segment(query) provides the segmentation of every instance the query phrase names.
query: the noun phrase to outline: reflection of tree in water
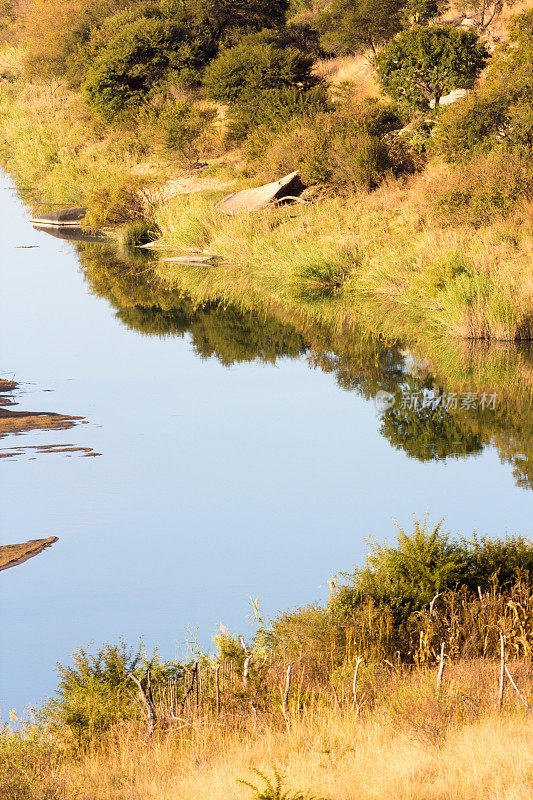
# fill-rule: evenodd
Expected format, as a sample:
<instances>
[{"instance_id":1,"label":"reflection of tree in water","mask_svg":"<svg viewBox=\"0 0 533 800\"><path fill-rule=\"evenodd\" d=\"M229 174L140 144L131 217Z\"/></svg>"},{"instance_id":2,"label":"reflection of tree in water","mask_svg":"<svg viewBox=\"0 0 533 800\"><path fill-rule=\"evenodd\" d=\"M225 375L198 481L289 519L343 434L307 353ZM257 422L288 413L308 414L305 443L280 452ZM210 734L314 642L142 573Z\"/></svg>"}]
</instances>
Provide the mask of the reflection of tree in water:
<instances>
[{"instance_id":1,"label":"reflection of tree in water","mask_svg":"<svg viewBox=\"0 0 533 800\"><path fill-rule=\"evenodd\" d=\"M422 397L425 388L424 381L414 379L410 376L406 381L404 376L403 390L395 392L395 403L383 413L381 432L395 448L404 450L408 455L422 461L436 460L451 457L464 457L483 451L483 438L470 429L468 422L457 412L448 410L440 405L433 407L429 404L424 407L420 404L416 407L408 403L402 402L407 395Z\"/></svg>"},{"instance_id":2,"label":"reflection of tree in water","mask_svg":"<svg viewBox=\"0 0 533 800\"><path fill-rule=\"evenodd\" d=\"M387 342L375 337L359 335L350 330L343 333L310 321L288 319L280 312L276 315L243 310L216 302L196 304L185 294L165 284L152 272L150 259L138 253L127 259L118 257L115 247L84 246L80 255L87 280L95 293L108 299L125 325L144 334L164 337L190 335L195 351L202 357L215 357L225 365L254 360L273 363L280 357L298 357L305 353L311 366L335 375L340 386L370 400L381 390L395 394L397 402L382 415L381 432L393 446L422 461L471 456L491 444L496 447L502 460L511 464L517 485L533 489L533 416L532 411L533 357L529 366L523 355L511 348L463 352L452 344L442 353L432 353L432 362L438 365L438 374L409 366L399 342ZM402 406L399 399L404 391L422 395L426 391L490 391L500 389L501 402L495 410L448 411L444 408Z\"/></svg>"},{"instance_id":3,"label":"reflection of tree in water","mask_svg":"<svg viewBox=\"0 0 533 800\"><path fill-rule=\"evenodd\" d=\"M87 278L94 292L108 299L117 310L117 317L128 327L147 335L168 336L182 336L188 333L197 354L204 358L215 357L225 365L254 360L273 363L280 357L298 357L307 351L304 339L293 327L282 323L274 317L240 310L233 306L223 306L219 303L194 304L191 299L176 291L172 291L147 271L147 264L136 265L120 260L110 248L85 251L84 264Z\"/></svg>"}]
</instances>

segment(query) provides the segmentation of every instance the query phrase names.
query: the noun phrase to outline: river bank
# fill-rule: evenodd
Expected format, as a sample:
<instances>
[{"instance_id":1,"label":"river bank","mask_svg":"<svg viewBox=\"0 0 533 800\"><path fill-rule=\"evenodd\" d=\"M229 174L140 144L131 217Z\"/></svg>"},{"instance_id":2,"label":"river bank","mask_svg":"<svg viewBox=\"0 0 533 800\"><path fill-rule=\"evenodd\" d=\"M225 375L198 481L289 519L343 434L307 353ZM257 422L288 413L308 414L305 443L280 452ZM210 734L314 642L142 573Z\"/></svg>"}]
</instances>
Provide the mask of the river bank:
<instances>
[{"instance_id":1,"label":"river bank","mask_svg":"<svg viewBox=\"0 0 533 800\"><path fill-rule=\"evenodd\" d=\"M161 264L159 271L169 281L176 280L196 298L238 303L250 298L264 304L281 305L295 314L313 317L337 329L349 323L373 334L420 339L458 338L513 341L530 339L533 331L533 237L531 207L525 200L512 213L494 217L483 225L440 216L430 197L437 187L453 180L452 167L436 160L419 176L386 180L378 189L337 194L327 191L308 204L265 209L258 213L229 218L214 208L214 202L229 190L253 184L253 179L237 163L217 159L199 170L185 170L158 142L150 125L130 132L102 124L86 110L79 95L58 82L29 81L19 75L21 51L7 47L3 60L11 64L0 93L0 138L3 161L30 203L89 206L88 225L122 225L141 220L163 246L179 253L206 251L222 259L216 268L194 269Z\"/></svg>"},{"instance_id":2,"label":"river bank","mask_svg":"<svg viewBox=\"0 0 533 800\"><path fill-rule=\"evenodd\" d=\"M532 545L523 538L465 540L415 522L414 532L398 531L398 546L374 547L364 566L331 581L330 601L282 613L272 620L263 618L258 602L252 603L256 630L248 641L220 626L212 655L193 645L187 661L164 660L141 645L129 648L123 643L75 651L69 664L58 665L59 683L56 695L32 718L10 717L17 730L6 726L0 733L0 791L17 798L77 796L81 800L155 800L225 798L236 800L322 797L334 800L382 800L391 796L410 800L527 798L532 788L531 759L532 730L529 719L533 689L531 657L533 598L531 581Z\"/></svg>"}]
</instances>

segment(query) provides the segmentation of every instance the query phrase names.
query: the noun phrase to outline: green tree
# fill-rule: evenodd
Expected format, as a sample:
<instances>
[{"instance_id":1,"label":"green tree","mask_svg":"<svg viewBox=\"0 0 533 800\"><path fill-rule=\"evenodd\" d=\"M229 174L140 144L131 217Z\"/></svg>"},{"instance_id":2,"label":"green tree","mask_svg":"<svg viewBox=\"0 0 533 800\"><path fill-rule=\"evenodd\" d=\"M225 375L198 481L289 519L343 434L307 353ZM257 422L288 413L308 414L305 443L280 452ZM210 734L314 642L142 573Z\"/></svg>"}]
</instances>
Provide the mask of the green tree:
<instances>
[{"instance_id":1,"label":"green tree","mask_svg":"<svg viewBox=\"0 0 533 800\"><path fill-rule=\"evenodd\" d=\"M196 18L214 29L217 39L222 40L230 31L259 31L263 29L280 28L285 25L289 6L289 0L237 0L190 0L186 7L189 15Z\"/></svg>"},{"instance_id":2,"label":"green tree","mask_svg":"<svg viewBox=\"0 0 533 800\"><path fill-rule=\"evenodd\" d=\"M205 72L204 83L208 97L229 104L241 101L243 98L256 97L267 90L298 86L305 90L316 84L317 80L311 73L313 58L290 48L282 49L273 44L253 43L244 42L223 52L211 62Z\"/></svg>"},{"instance_id":3,"label":"green tree","mask_svg":"<svg viewBox=\"0 0 533 800\"><path fill-rule=\"evenodd\" d=\"M127 109L133 109L149 102L163 87L166 80L171 77L177 81L190 82L214 53L214 43L207 30L203 33L192 28L186 17L171 20L141 17L122 27L105 47L99 49L87 70L84 89L89 105L101 113L104 118L111 119L117 114Z\"/></svg>"},{"instance_id":4,"label":"green tree","mask_svg":"<svg viewBox=\"0 0 533 800\"><path fill-rule=\"evenodd\" d=\"M431 27L418 27L404 31L382 49L376 58L377 69L383 89L393 98L413 106L427 107L433 99L437 108L442 95L456 88L471 88L489 58L488 50L475 33L453 28Z\"/></svg>"},{"instance_id":5,"label":"green tree","mask_svg":"<svg viewBox=\"0 0 533 800\"><path fill-rule=\"evenodd\" d=\"M353 53L370 48L375 54L377 46L389 40L403 28L402 13L405 4L405 0L341 0L333 0L331 8L323 14L320 24L323 34L322 40L325 48L347 53Z\"/></svg>"}]
</instances>

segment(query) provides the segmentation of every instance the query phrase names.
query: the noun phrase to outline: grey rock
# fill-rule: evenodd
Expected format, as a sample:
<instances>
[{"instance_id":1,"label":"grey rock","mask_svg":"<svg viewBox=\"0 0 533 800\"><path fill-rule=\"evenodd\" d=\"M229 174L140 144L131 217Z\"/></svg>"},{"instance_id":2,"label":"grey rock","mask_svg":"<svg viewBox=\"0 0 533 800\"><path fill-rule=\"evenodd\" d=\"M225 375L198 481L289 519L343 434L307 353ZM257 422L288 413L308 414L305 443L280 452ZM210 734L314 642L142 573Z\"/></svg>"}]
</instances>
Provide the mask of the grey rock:
<instances>
[{"instance_id":1,"label":"grey rock","mask_svg":"<svg viewBox=\"0 0 533 800\"><path fill-rule=\"evenodd\" d=\"M48 214L42 214L37 217L32 218L31 221L34 226L79 226L79 224L84 218L88 209L84 207L77 207L59 210Z\"/></svg>"},{"instance_id":2,"label":"grey rock","mask_svg":"<svg viewBox=\"0 0 533 800\"><path fill-rule=\"evenodd\" d=\"M262 186L233 193L219 201L215 206L225 213L232 216L244 212L256 211L271 203L299 197L305 187L301 180L299 173L297 171L285 176L279 180Z\"/></svg>"}]
</instances>

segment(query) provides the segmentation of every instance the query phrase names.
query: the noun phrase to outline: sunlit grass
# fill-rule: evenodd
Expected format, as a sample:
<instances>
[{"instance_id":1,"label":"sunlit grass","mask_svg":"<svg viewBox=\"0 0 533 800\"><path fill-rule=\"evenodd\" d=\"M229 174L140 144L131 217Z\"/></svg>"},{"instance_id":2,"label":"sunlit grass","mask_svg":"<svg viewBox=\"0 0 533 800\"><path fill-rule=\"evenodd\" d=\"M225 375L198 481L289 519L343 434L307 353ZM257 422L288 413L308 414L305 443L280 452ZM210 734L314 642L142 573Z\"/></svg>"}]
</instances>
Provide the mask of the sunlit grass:
<instances>
[{"instance_id":1,"label":"sunlit grass","mask_svg":"<svg viewBox=\"0 0 533 800\"><path fill-rule=\"evenodd\" d=\"M4 732L0 738L0 777L6 787L14 785L24 764L24 792L17 794L17 800L30 800L39 787L48 791L47 797L57 799L66 796L89 800L248 800L252 791L239 781L257 783L253 769L272 776L274 767L284 774L286 790L307 790L313 795L334 800L442 800L477 800L481 797L529 800L533 791L533 726L516 696L507 695L502 713L496 710L498 664L486 662L463 662L447 666L443 693L438 699L435 688L436 670L395 671L392 667L386 681L369 682L363 674L360 714L353 708L348 691L340 696L340 708L332 696L317 696L299 710L296 691L289 709L289 730L280 710L265 714L243 707L239 715L202 711L179 715L184 719L147 741L144 725L132 723L120 725L76 754L56 749L53 742L28 729L28 744ZM526 664L510 666L527 698L532 696L531 672Z\"/></svg>"},{"instance_id":2,"label":"sunlit grass","mask_svg":"<svg viewBox=\"0 0 533 800\"><path fill-rule=\"evenodd\" d=\"M207 250L221 257L227 263L218 270L191 274L184 268L163 266L160 273L203 299L223 298L237 302L244 291L251 291L326 319L334 312L375 332L396 336L445 336L499 340L529 339L533 334L533 235L525 225L501 220L479 231L467 224L459 228L436 228L423 225L419 214L410 204L407 190L389 206L388 187L372 196L362 195L350 199L336 198L308 206L273 208L228 219L201 197L188 200L175 199L155 213L165 244L180 250ZM333 299L325 311L323 299Z\"/></svg>"}]
</instances>

